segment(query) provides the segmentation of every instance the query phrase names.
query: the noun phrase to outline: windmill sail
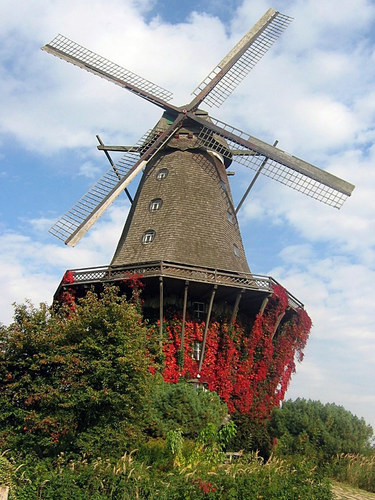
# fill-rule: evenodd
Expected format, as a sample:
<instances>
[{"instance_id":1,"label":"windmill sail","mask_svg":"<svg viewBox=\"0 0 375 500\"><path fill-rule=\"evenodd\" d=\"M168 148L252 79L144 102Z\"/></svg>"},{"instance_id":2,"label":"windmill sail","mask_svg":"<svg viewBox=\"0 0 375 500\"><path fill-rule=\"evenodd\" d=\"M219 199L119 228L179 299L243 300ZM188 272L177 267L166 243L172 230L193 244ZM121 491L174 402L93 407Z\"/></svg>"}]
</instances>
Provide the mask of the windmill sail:
<instances>
[{"instance_id":1,"label":"windmill sail","mask_svg":"<svg viewBox=\"0 0 375 500\"><path fill-rule=\"evenodd\" d=\"M219 107L253 68L270 48L292 21L291 17L282 14L270 8L259 21L254 26L200 84L193 93L196 97L193 101L194 105L198 106L203 100L209 107L214 106Z\"/></svg>"},{"instance_id":2,"label":"windmill sail","mask_svg":"<svg viewBox=\"0 0 375 500\"><path fill-rule=\"evenodd\" d=\"M156 129L150 131L141 138L134 147L133 151L127 151L115 165L115 169L112 165L107 171L71 209L64 214L49 230L49 232L70 246L74 246L101 215L104 211L126 187L142 168L143 164L138 165L136 171L134 168L138 162L139 156L139 148L146 143L151 145L160 134Z\"/></svg>"},{"instance_id":3,"label":"windmill sail","mask_svg":"<svg viewBox=\"0 0 375 500\"><path fill-rule=\"evenodd\" d=\"M41 49L77 66L100 77L108 80L165 109L171 108L166 101L172 100L173 94L167 90L141 77L122 67L91 51L60 34L47 44Z\"/></svg>"},{"instance_id":4,"label":"windmill sail","mask_svg":"<svg viewBox=\"0 0 375 500\"><path fill-rule=\"evenodd\" d=\"M218 120L211 118L211 123L205 122L199 118L195 117L203 126L198 137L207 148L215 151L228 158L232 158L239 163L256 170L264 163L261 173L313 198L326 204L339 209L354 189L353 185L315 166L262 141ZM229 147L221 146L214 136L219 136L225 139Z\"/></svg>"}]
</instances>

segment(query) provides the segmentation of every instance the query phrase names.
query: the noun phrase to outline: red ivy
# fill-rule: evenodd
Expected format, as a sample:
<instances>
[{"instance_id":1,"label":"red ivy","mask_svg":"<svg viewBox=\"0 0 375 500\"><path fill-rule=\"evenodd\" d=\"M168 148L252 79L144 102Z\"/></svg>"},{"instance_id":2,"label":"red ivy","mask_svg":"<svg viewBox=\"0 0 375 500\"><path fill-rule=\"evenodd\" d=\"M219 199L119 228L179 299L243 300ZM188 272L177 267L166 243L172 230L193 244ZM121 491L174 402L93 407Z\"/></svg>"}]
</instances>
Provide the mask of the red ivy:
<instances>
[{"instance_id":1,"label":"red ivy","mask_svg":"<svg viewBox=\"0 0 375 500\"><path fill-rule=\"evenodd\" d=\"M70 284L74 282L75 280L74 275L72 271L68 270L69 271L66 271L62 279L62 283L65 284Z\"/></svg>"},{"instance_id":2,"label":"red ivy","mask_svg":"<svg viewBox=\"0 0 375 500\"><path fill-rule=\"evenodd\" d=\"M237 322L229 328L228 323L211 322L208 330L203 364L200 374L202 382L206 383L209 390L216 391L222 400L226 402L230 412L236 411L252 414L254 418L261 419L268 417L273 407L278 405L283 400L292 375L295 371L295 359L301 361L311 327L311 320L303 309L296 310L287 321L282 322L275 332L279 320L288 307L288 297L286 291L279 285L274 287L273 293L263 314L258 314L250 332L246 333L244 327ZM162 346L164 358L162 373L165 382L176 383L180 377L188 379L197 377L199 362L192 357L194 342L202 342L205 326L204 322L186 320L183 349L181 351L181 317L176 314L165 321L165 338ZM183 364L181 364L181 354L183 354ZM156 370L154 364L150 371Z\"/></svg>"},{"instance_id":3,"label":"red ivy","mask_svg":"<svg viewBox=\"0 0 375 500\"><path fill-rule=\"evenodd\" d=\"M132 299L133 303L140 307L142 305L142 301L140 300L141 290L145 285L140 279L144 276L143 275L139 273L134 273L129 272L125 273L126 277L123 281L132 291Z\"/></svg>"},{"instance_id":4,"label":"red ivy","mask_svg":"<svg viewBox=\"0 0 375 500\"><path fill-rule=\"evenodd\" d=\"M72 288L68 288L62 292L60 301L62 304L66 304L70 310L74 312L76 309L76 300L75 295L76 291Z\"/></svg>"}]
</instances>

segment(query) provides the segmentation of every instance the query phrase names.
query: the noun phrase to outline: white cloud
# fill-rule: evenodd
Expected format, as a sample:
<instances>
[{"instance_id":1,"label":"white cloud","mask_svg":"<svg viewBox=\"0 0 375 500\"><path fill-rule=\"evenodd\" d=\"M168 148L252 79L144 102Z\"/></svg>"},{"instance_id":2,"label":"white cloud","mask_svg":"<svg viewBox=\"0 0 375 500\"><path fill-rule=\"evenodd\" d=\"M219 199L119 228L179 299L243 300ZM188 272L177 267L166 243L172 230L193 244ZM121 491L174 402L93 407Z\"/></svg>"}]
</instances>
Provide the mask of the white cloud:
<instances>
[{"instance_id":1,"label":"white cloud","mask_svg":"<svg viewBox=\"0 0 375 500\"><path fill-rule=\"evenodd\" d=\"M79 246L73 248L67 247L57 241L47 244L39 242L36 237L9 232L0 235L0 274L2 278L2 293L0 298L1 322L8 325L12 317L12 302L22 303L27 298L36 304L43 302L51 303L53 295L66 269L93 267L100 265L108 265L113 254L128 212L128 205L121 202L110 208L103 221L98 222L88 235L83 238ZM31 220L29 223L31 228L36 231L45 230L50 226L52 221L45 218Z\"/></svg>"}]
</instances>

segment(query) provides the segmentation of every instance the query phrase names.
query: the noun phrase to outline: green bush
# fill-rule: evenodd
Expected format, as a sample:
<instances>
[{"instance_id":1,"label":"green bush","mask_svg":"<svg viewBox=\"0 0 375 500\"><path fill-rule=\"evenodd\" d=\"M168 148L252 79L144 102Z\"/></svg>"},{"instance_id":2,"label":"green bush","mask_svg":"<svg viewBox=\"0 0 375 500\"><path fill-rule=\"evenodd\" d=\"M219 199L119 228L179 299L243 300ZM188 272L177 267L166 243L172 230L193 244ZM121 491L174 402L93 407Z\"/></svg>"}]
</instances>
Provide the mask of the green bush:
<instances>
[{"instance_id":1,"label":"green bush","mask_svg":"<svg viewBox=\"0 0 375 500\"><path fill-rule=\"evenodd\" d=\"M68 500L107 499L174 500L184 499L195 500L206 499L229 500L260 498L271 500L332 500L329 482L316 472L315 468L306 462L300 461L296 463L274 459L265 464L256 457L250 457L242 463L216 466L214 470L206 471L200 467L179 469L171 468L165 471L156 470L137 460L135 455L127 454L116 460L99 458L89 461L83 459L69 460L62 455L56 460L46 460L35 463L28 462L19 476L16 493L10 500Z\"/></svg>"},{"instance_id":2,"label":"green bush","mask_svg":"<svg viewBox=\"0 0 375 500\"><path fill-rule=\"evenodd\" d=\"M125 448L138 442L145 427L147 400L151 376L148 370L147 350L147 333L136 307L117 295L117 289L109 288L99 297L91 292L78 303L74 311L68 309L55 312L42 305L39 309L26 305L16 307L13 325L0 329L0 448L46 456L55 456L62 451L96 455L100 453L121 454Z\"/></svg>"},{"instance_id":3,"label":"green bush","mask_svg":"<svg viewBox=\"0 0 375 500\"><path fill-rule=\"evenodd\" d=\"M270 434L278 438L277 455L282 456L301 455L313 458L318 462L330 460L338 454L345 453L365 454L371 451L370 439L373 434L371 426L367 425L364 420L357 417L342 407L334 404L322 404L321 402L301 399L285 401L281 408L276 408L273 412L269 426Z\"/></svg>"},{"instance_id":4,"label":"green bush","mask_svg":"<svg viewBox=\"0 0 375 500\"><path fill-rule=\"evenodd\" d=\"M197 437L202 430L209 422L219 427L227 415L228 411L227 406L222 402L217 394L212 392L201 389L197 389L190 384L184 381L174 384L165 383L162 378L155 377L152 383L151 398L149 404L150 410L149 417L149 433L155 437L166 437L167 433L172 430L181 430L184 437L191 438Z\"/></svg>"},{"instance_id":5,"label":"green bush","mask_svg":"<svg viewBox=\"0 0 375 500\"><path fill-rule=\"evenodd\" d=\"M246 452L257 452L263 459L267 460L271 454L272 444L272 440L268 428L268 421L255 421L247 414L236 413L231 416L236 426L237 432L236 436L229 443L230 448L237 451L242 450Z\"/></svg>"}]
</instances>

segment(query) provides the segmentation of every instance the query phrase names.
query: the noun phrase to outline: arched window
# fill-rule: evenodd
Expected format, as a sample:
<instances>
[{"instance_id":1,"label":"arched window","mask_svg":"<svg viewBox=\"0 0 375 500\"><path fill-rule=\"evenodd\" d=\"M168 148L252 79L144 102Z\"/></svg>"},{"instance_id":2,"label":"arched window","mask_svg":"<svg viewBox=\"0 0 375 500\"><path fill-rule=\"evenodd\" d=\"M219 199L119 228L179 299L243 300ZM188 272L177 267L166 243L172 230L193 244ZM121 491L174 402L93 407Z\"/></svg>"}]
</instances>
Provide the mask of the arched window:
<instances>
[{"instance_id":1,"label":"arched window","mask_svg":"<svg viewBox=\"0 0 375 500\"><path fill-rule=\"evenodd\" d=\"M159 210L161 208L162 204L163 203L161 198L158 198L151 200L149 204L149 209L151 212Z\"/></svg>"},{"instance_id":2,"label":"arched window","mask_svg":"<svg viewBox=\"0 0 375 500\"><path fill-rule=\"evenodd\" d=\"M157 172L156 177L157 180L161 180L165 179L168 175L169 171L167 168L162 168Z\"/></svg>"},{"instance_id":3,"label":"arched window","mask_svg":"<svg viewBox=\"0 0 375 500\"><path fill-rule=\"evenodd\" d=\"M233 244L234 255L235 254L238 258L239 256L240 255L238 246L235 244Z\"/></svg>"},{"instance_id":4,"label":"arched window","mask_svg":"<svg viewBox=\"0 0 375 500\"><path fill-rule=\"evenodd\" d=\"M151 243L154 239L156 234L154 230L150 229L145 232L144 233L142 237L142 242L143 244L147 244Z\"/></svg>"}]
</instances>

